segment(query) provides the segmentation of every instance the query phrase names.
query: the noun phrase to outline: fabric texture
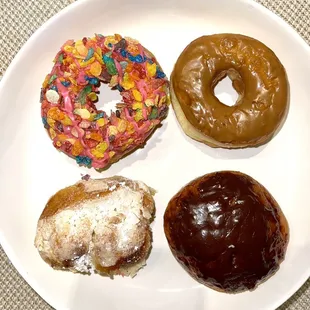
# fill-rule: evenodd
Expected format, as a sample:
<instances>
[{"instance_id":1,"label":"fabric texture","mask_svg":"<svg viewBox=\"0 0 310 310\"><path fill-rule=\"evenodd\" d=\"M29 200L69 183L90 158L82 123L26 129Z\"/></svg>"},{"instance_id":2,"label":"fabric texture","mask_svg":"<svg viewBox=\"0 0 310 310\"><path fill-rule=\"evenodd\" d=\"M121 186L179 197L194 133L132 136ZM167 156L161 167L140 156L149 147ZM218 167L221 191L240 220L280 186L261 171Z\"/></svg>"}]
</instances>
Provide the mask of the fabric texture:
<instances>
[{"instance_id":1,"label":"fabric texture","mask_svg":"<svg viewBox=\"0 0 310 310\"><path fill-rule=\"evenodd\" d=\"M75 0L58 0L54 1L44 0L0 0L0 77L2 76L18 51L31 35L38 28L46 21L55 14ZM23 279L11 264L1 247L0 248L0 309L7 310L21 309L26 310L39 310L52 309ZM255 0L281 17L294 28L295 28L308 44L310 44L310 0ZM284 304L278 310L310 310L310 280L308 280L304 286Z\"/></svg>"}]
</instances>

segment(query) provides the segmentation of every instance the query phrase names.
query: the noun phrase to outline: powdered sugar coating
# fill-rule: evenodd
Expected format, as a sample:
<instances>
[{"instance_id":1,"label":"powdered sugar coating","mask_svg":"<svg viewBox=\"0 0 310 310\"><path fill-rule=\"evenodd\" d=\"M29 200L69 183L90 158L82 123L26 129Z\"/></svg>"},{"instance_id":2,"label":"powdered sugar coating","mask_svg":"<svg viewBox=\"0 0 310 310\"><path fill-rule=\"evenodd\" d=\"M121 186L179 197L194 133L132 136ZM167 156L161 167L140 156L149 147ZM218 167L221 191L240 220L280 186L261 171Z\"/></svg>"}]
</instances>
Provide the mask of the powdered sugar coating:
<instances>
[{"instance_id":1,"label":"powdered sugar coating","mask_svg":"<svg viewBox=\"0 0 310 310\"><path fill-rule=\"evenodd\" d=\"M112 178L104 182L96 180L82 181L76 184L83 184L84 191L94 193L99 192L98 196L94 194L94 199L82 201L77 205L61 210L50 216L41 218L38 223L37 232L35 243L42 257L54 267L68 268L76 272L89 273L98 267L105 268L116 266L128 258L135 256L144 246L150 232L149 227L150 221L154 212L154 203L152 199L145 204L145 196L151 197L151 193L147 186L140 182L134 182L126 179L116 180Z\"/></svg>"}]
</instances>

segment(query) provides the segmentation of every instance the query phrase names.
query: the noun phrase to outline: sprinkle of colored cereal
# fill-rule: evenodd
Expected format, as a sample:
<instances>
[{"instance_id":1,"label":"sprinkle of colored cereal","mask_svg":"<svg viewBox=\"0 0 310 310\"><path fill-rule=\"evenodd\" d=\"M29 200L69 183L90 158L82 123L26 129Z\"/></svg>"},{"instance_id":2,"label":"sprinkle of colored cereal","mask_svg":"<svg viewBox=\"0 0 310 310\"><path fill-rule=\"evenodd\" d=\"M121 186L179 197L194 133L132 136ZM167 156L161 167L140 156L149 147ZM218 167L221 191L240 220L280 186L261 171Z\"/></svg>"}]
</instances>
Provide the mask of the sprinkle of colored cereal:
<instances>
[{"instance_id":1,"label":"sprinkle of colored cereal","mask_svg":"<svg viewBox=\"0 0 310 310\"><path fill-rule=\"evenodd\" d=\"M53 74L55 75L50 76L49 81L48 79L48 84L50 84L55 80L57 79L57 75Z\"/></svg>"},{"instance_id":2,"label":"sprinkle of colored cereal","mask_svg":"<svg viewBox=\"0 0 310 310\"><path fill-rule=\"evenodd\" d=\"M87 61L94 56L94 49L92 48L91 47L88 51L86 58L85 57L84 61Z\"/></svg>"},{"instance_id":3,"label":"sprinkle of colored cereal","mask_svg":"<svg viewBox=\"0 0 310 310\"><path fill-rule=\"evenodd\" d=\"M54 119L47 117L47 122L49 126L47 129L50 127L52 127L52 129L55 125L55 121L56 122Z\"/></svg>"},{"instance_id":4,"label":"sprinkle of colored cereal","mask_svg":"<svg viewBox=\"0 0 310 310\"><path fill-rule=\"evenodd\" d=\"M116 153L114 151L110 151L109 153L109 157L112 158Z\"/></svg>"},{"instance_id":5,"label":"sprinkle of colored cereal","mask_svg":"<svg viewBox=\"0 0 310 310\"><path fill-rule=\"evenodd\" d=\"M57 107L52 107L48 110L47 115L47 117L56 121L61 121L65 116L63 112Z\"/></svg>"},{"instance_id":6,"label":"sprinkle of colored cereal","mask_svg":"<svg viewBox=\"0 0 310 310\"><path fill-rule=\"evenodd\" d=\"M99 64L96 60L96 62L93 62L90 67L90 73L96 77L99 76L102 70L102 68L100 64L100 62Z\"/></svg>"},{"instance_id":7,"label":"sprinkle of colored cereal","mask_svg":"<svg viewBox=\"0 0 310 310\"><path fill-rule=\"evenodd\" d=\"M121 119L118 124L117 126L117 130L121 133L125 132L125 131L127 127L127 123L126 121Z\"/></svg>"},{"instance_id":8,"label":"sprinkle of colored cereal","mask_svg":"<svg viewBox=\"0 0 310 310\"><path fill-rule=\"evenodd\" d=\"M134 89L132 91L134 99L137 101L142 101L143 98L141 94L138 90Z\"/></svg>"},{"instance_id":9,"label":"sprinkle of colored cereal","mask_svg":"<svg viewBox=\"0 0 310 310\"><path fill-rule=\"evenodd\" d=\"M101 142L103 143L99 143L96 147L96 151L97 150L103 154L104 154L104 153L107 149L108 148L108 144L105 142Z\"/></svg>"},{"instance_id":10,"label":"sprinkle of colored cereal","mask_svg":"<svg viewBox=\"0 0 310 310\"><path fill-rule=\"evenodd\" d=\"M75 156L77 156L81 154L83 150L83 147L81 143L77 140L76 140L73 145L72 151L72 155Z\"/></svg>"},{"instance_id":11,"label":"sprinkle of colored cereal","mask_svg":"<svg viewBox=\"0 0 310 310\"><path fill-rule=\"evenodd\" d=\"M106 64L107 70L110 75L115 75L117 74L117 70L113 59L112 58L107 56L108 55L104 55L103 58L104 63Z\"/></svg>"},{"instance_id":12,"label":"sprinkle of colored cereal","mask_svg":"<svg viewBox=\"0 0 310 310\"><path fill-rule=\"evenodd\" d=\"M154 100L150 99L146 99L148 100L145 100L145 104L148 108L149 107L154 105Z\"/></svg>"},{"instance_id":13,"label":"sprinkle of colored cereal","mask_svg":"<svg viewBox=\"0 0 310 310\"><path fill-rule=\"evenodd\" d=\"M78 41L77 43L76 41L76 49L78 53L82 56L87 56L88 52L87 48L83 45L82 41Z\"/></svg>"},{"instance_id":14,"label":"sprinkle of colored cereal","mask_svg":"<svg viewBox=\"0 0 310 310\"><path fill-rule=\"evenodd\" d=\"M104 154L100 152L96 149L91 149L91 152L93 156L97 159L100 159L104 157Z\"/></svg>"},{"instance_id":15,"label":"sprinkle of colored cereal","mask_svg":"<svg viewBox=\"0 0 310 310\"><path fill-rule=\"evenodd\" d=\"M141 109L140 110L142 109L142 104L143 106L142 102L136 102L132 105L132 109L135 110Z\"/></svg>"},{"instance_id":16,"label":"sprinkle of colored cereal","mask_svg":"<svg viewBox=\"0 0 310 310\"><path fill-rule=\"evenodd\" d=\"M68 126L72 125L72 120L66 115L64 115L64 117L61 121L62 124L66 126Z\"/></svg>"},{"instance_id":17,"label":"sprinkle of colored cereal","mask_svg":"<svg viewBox=\"0 0 310 310\"><path fill-rule=\"evenodd\" d=\"M51 139L53 139L57 136L55 130L52 128L49 129Z\"/></svg>"},{"instance_id":18,"label":"sprinkle of colored cereal","mask_svg":"<svg viewBox=\"0 0 310 310\"><path fill-rule=\"evenodd\" d=\"M101 118L97 120L97 123L99 127L101 127L105 125L105 120L102 118Z\"/></svg>"},{"instance_id":19,"label":"sprinkle of colored cereal","mask_svg":"<svg viewBox=\"0 0 310 310\"><path fill-rule=\"evenodd\" d=\"M109 129L108 129L110 137L112 134L114 136L118 134L118 130L116 126L111 126L113 125L109 126Z\"/></svg>"},{"instance_id":20,"label":"sprinkle of colored cereal","mask_svg":"<svg viewBox=\"0 0 310 310\"><path fill-rule=\"evenodd\" d=\"M136 112L135 117L134 118L136 122L137 122L143 119L143 117L142 110L138 109Z\"/></svg>"},{"instance_id":21,"label":"sprinkle of colored cereal","mask_svg":"<svg viewBox=\"0 0 310 310\"><path fill-rule=\"evenodd\" d=\"M54 90L53 89L49 89L46 93L46 98L49 102L53 104L57 104L60 97L58 93Z\"/></svg>"},{"instance_id":22,"label":"sprinkle of colored cereal","mask_svg":"<svg viewBox=\"0 0 310 310\"><path fill-rule=\"evenodd\" d=\"M156 72L156 63L151 64L147 63L146 64L146 68L149 76L151 77L155 76Z\"/></svg>"},{"instance_id":23,"label":"sprinkle of colored cereal","mask_svg":"<svg viewBox=\"0 0 310 310\"><path fill-rule=\"evenodd\" d=\"M125 90L127 90L132 89L135 85L134 81L132 79L128 73L126 71L123 78L123 80L122 85Z\"/></svg>"},{"instance_id":24,"label":"sprinkle of colored cereal","mask_svg":"<svg viewBox=\"0 0 310 310\"><path fill-rule=\"evenodd\" d=\"M92 161L92 159L91 159L87 156L79 156L81 155L75 157L77 164L82 165L84 165L88 167L91 165Z\"/></svg>"},{"instance_id":25,"label":"sprinkle of colored cereal","mask_svg":"<svg viewBox=\"0 0 310 310\"><path fill-rule=\"evenodd\" d=\"M90 112L86 109L75 109L74 112L75 114L80 115L82 119L89 119L90 115Z\"/></svg>"},{"instance_id":26,"label":"sprinkle of colored cereal","mask_svg":"<svg viewBox=\"0 0 310 310\"><path fill-rule=\"evenodd\" d=\"M98 134L100 133L95 132L91 132L89 135L89 138L99 142L101 142L103 139L102 135ZM85 137L88 138L88 136Z\"/></svg>"},{"instance_id":27,"label":"sprinkle of colored cereal","mask_svg":"<svg viewBox=\"0 0 310 310\"><path fill-rule=\"evenodd\" d=\"M96 101L97 99L98 98L96 93L94 92L90 92L92 93L89 93L88 97L89 97L91 101Z\"/></svg>"},{"instance_id":28,"label":"sprinkle of colored cereal","mask_svg":"<svg viewBox=\"0 0 310 310\"><path fill-rule=\"evenodd\" d=\"M111 88L115 87L118 83L118 77L119 76L116 75L112 76L112 77L110 81L109 85Z\"/></svg>"}]
</instances>

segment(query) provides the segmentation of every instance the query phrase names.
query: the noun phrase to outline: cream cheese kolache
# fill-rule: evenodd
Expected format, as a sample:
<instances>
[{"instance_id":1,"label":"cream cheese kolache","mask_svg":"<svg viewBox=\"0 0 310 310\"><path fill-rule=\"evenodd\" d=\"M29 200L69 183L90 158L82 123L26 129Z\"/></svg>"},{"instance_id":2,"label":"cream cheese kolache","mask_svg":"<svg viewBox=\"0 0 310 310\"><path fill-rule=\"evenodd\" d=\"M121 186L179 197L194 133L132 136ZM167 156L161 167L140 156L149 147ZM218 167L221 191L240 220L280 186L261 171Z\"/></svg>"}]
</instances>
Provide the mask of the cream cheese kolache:
<instances>
[{"instance_id":1,"label":"cream cheese kolache","mask_svg":"<svg viewBox=\"0 0 310 310\"><path fill-rule=\"evenodd\" d=\"M190 137L212 147L233 148L255 147L268 142L280 128L284 121L288 111L289 101L289 86L285 69L273 51L261 42L253 38L237 34L215 34L200 37L189 44L180 55L171 74L171 92L172 104L178 120L185 133ZM232 84L239 96L237 102L232 106L228 106L220 102L215 95L214 90L219 81L227 76L232 80Z\"/></svg>"},{"instance_id":2,"label":"cream cheese kolache","mask_svg":"<svg viewBox=\"0 0 310 310\"><path fill-rule=\"evenodd\" d=\"M154 191L140 181L135 181L122 177L117 176L112 178L82 180L73 185L59 191L49 199L38 221L35 241L35 245L43 260L55 269L66 270L73 272L86 274L97 273L110 276L119 275L133 277L146 264L146 260L151 250L152 236L150 225L154 217L155 211L155 203L153 197Z\"/></svg>"}]
</instances>

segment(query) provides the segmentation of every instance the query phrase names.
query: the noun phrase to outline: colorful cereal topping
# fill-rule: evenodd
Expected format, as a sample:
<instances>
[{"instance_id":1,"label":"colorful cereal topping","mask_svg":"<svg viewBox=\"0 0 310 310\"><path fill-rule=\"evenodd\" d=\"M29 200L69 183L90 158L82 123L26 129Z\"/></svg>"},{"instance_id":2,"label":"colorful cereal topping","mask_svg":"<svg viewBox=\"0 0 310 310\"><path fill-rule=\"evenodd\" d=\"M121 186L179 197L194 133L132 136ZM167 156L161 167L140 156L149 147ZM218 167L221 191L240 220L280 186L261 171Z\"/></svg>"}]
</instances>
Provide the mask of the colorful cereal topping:
<instances>
[{"instance_id":1,"label":"colorful cereal topping","mask_svg":"<svg viewBox=\"0 0 310 310\"><path fill-rule=\"evenodd\" d=\"M169 102L169 89L168 80L154 56L137 41L130 38L124 38L117 34L113 36L104 36L99 34L92 38L85 38L77 41L69 40L61 48L54 60L55 65L44 81L40 97L42 122L53 142L54 146L76 160L78 164L98 169L103 168L116 161L129 152L142 145L153 131L167 115ZM98 98L100 83L107 83L111 89L119 91L123 99L122 103L117 106L117 110L108 115L103 111L97 110L96 105Z\"/></svg>"}]
</instances>

